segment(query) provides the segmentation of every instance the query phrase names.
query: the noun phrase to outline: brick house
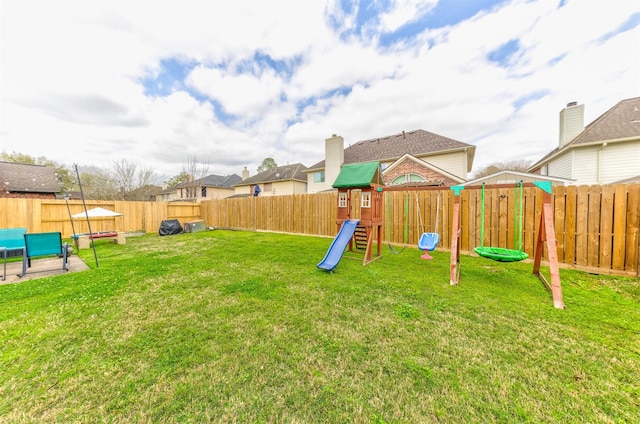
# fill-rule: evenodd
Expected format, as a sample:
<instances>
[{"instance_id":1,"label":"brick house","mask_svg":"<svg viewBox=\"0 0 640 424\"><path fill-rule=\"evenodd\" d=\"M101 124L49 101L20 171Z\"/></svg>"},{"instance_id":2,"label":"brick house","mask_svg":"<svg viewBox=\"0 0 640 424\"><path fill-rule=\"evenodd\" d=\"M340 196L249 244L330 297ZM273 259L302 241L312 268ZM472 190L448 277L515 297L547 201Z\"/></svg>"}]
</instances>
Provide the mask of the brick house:
<instances>
[{"instance_id":1,"label":"brick house","mask_svg":"<svg viewBox=\"0 0 640 424\"><path fill-rule=\"evenodd\" d=\"M330 189L343 164L359 163L376 161L381 163L385 185L437 185L448 186L463 183L471 170L475 153L475 146L419 129L389 136L360 141L344 149L344 138L334 134L331 138L325 139L325 159L308 168L305 172L307 173L308 192L313 193Z\"/></svg>"},{"instance_id":2,"label":"brick house","mask_svg":"<svg viewBox=\"0 0 640 424\"><path fill-rule=\"evenodd\" d=\"M32 198L55 199L57 194L61 191L55 168L50 166L38 165L0 161L0 197L9 198Z\"/></svg>"}]
</instances>

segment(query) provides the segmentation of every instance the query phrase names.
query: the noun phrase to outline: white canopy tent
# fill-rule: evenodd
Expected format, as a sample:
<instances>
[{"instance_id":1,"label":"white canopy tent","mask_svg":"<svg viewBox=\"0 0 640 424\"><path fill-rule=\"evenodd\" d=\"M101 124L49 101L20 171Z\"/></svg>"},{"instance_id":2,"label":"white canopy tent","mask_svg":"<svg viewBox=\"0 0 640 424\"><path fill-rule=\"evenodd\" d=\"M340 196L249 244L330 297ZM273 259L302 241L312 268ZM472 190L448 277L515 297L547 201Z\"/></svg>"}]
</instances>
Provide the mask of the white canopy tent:
<instances>
[{"instance_id":1,"label":"white canopy tent","mask_svg":"<svg viewBox=\"0 0 640 424\"><path fill-rule=\"evenodd\" d=\"M117 212L112 211L102 208L98 207L86 211L71 215L72 219L80 219L88 217L89 218L94 218L111 217L122 216L122 214Z\"/></svg>"}]
</instances>

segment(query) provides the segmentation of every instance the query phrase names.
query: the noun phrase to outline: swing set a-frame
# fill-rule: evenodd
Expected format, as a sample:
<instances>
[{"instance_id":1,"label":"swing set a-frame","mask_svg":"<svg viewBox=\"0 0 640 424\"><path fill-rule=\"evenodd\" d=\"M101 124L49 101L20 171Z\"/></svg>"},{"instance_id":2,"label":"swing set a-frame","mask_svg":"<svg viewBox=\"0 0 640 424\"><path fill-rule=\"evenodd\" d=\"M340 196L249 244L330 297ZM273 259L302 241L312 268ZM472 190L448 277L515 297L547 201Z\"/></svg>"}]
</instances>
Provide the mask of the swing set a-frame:
<instances>
[{"instance_id":1,"label":"swing set a-frame","mask_svg":"<svg viewBox=\"0 0 640 424\"><path fill-rule=\"evenodd\" d=\"M534 258L533 273L541 280L552 295L554 307L560 309L565 308L562 296L559 267L553 218L552 189L550 182L535 182L526 184L526 186L534 186L542 190L543 194L542 200L543 204L538 231ZM450 284L455 285L459 284L460 270L460 235L461 231L460 222L460 192L466 188L462 186L453 186L449 188L454 192L452 224L452 231L450 267ZM481 240L481 246L475 249L480 256L503 262L522 260L528 256L522 250L521 235L514 237L516 244L520 243L518 249L491 248L483 246L484 240ZM550 283L540 271L541 262L545 245L547 251L550 274ZM522 192L523 182L515 186L520 192L520 204L516 206L516 210L519 215L516 220L520 219L519 232L522 232L521 216L522 212ZM484 231L484 185L483 189L483 198L481 227ZM502 185L501 187L510 187Z\"/></svg>"}]
</instances>

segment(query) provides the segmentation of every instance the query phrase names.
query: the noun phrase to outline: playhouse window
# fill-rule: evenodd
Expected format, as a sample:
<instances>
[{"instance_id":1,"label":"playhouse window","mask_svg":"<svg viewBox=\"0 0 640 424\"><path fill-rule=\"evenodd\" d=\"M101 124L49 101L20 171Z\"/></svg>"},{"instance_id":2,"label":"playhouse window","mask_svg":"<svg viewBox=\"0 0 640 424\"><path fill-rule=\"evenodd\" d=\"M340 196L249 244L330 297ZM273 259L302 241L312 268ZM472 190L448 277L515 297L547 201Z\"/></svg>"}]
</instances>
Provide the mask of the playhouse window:
<instances>
[{"instance_id":1,"label":"playhouse window","mask_svg":"<svg viewBox=\"0 0 640 424\"><path fill-rule=\"evenodd\" d=\"M347 193L339 193L338 198L338 207L342 208L346 208L347 206Z\"/></svg>"},{"instance_id":2,"label":"playhouse window","mask_svg":"<svg viewBox=\"0 0 640 424\"><path fill-rule=\"evenodd\" d=\"M369 192L365 192L363 193L362 194L361 203L361 207L364 208L370 208L371 206L371 193Z\"/></svg>"}]
</instances>

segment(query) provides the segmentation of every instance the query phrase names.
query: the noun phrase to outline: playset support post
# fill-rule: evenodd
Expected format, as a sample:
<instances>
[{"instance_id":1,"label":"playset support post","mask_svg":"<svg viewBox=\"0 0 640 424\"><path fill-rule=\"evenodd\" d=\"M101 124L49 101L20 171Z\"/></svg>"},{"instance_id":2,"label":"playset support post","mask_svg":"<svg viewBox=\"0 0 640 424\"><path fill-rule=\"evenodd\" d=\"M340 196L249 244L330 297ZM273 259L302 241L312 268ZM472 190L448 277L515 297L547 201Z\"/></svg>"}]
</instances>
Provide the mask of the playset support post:
<instances>
[{"instance_id":1,"label":"playset support post","mask_svg":"<svg viewBox=\"0 0 640 424\"><path fill-rule=\"evenodd\" d=\"M553 299L554 307L560 309L565 309L565 305L563 301L561 285L557 252L557 242L555 236L553 217L553 211L551 199L551 183L545 182L535 182L534 184L543 190L543 207L541 215L535 252L533 274L537 276L544 284L551 294ZM540 273L540 268L545 242L546 243L550 274L551 283Z\"/></svg>"},{"instance_id":2,"label":"playset support post","mask_svg":"<svg viewBox=\"0 0 640 424\"><path fill-rule=\"evenodd\" d=\"M461 230L459 221L460 215L460 193L464 188L464 186L451 186L450 188L454 193L453 215L452 220L452 238L451 245L450 268L450 285L457 285L458 283L460 271L460 234Z\"/></svg>"}]
</instances>

